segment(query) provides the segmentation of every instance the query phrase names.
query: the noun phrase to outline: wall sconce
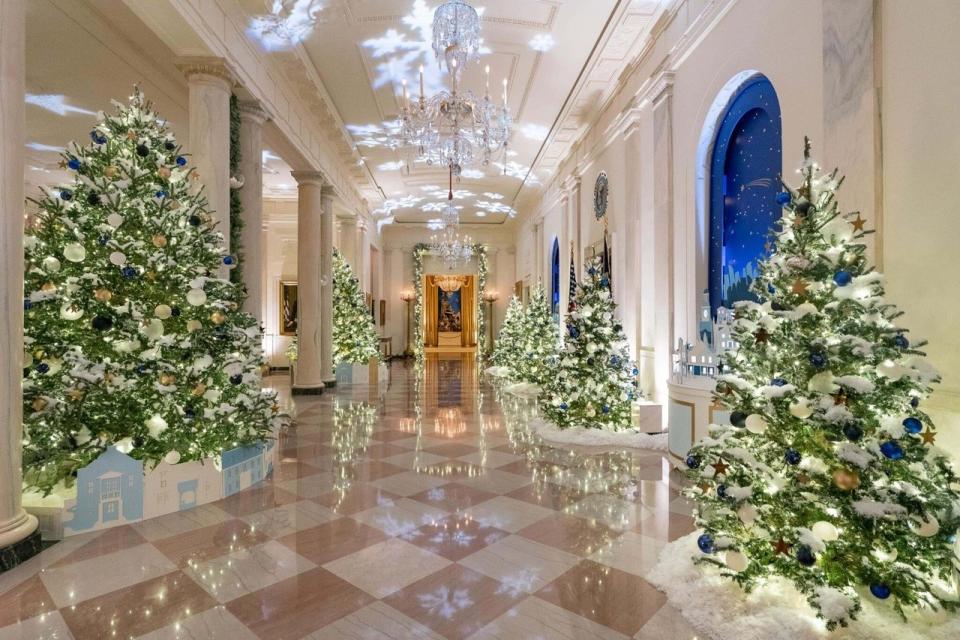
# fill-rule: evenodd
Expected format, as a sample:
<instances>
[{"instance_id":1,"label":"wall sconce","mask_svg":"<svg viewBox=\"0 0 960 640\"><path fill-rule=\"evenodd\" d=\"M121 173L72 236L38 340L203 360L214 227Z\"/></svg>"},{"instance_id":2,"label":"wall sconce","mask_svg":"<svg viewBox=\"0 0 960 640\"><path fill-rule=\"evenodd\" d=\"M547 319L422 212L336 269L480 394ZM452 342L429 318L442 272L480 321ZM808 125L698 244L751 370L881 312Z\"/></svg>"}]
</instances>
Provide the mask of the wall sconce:
<instances>
[{"instance_id":1,"label":"wall sconce","mask_svg":"<svg viewBox=\"0 0 960 640\"><path fill-rule=\"evenodd\" d=\"M483 296L484 301L491 304L495 302L499 299L499 293L495 291L491 290L485 290Z\"/></svg>"},{"instance_id":2,"label":"wall sconce","mask_svg":"<svg viewBox=\"0 0 960 640\"><path fill-rule=\"evenodd\" d=\"M483 299L487 304L487 322L486 322L488 334L487 345L487 349L488 353L492 353L494 340L493 323L493 305L499 298L499 293L494 290L485 290L483 294Z\"/></svg>"},{"instance_id":3,"label":"wall sconce","mask_svg":"<svg viewBox=\"0 0 960 640\"><path fill-rule=\"evenodd\" d=\"M400 294L400 299L406 303L406 340L404 352L404 357L410 357L413 353L411 346L411 322L410 315L411 307L410 303L414 301L416 297L416 295L414 291L408 289L402 291Z\"/></svg>"},{"instance_id":4,"label":"wall sconce","mask_svg":"<svg viewBox=\"0 0 960 640\"><path fill-rule=\"evenodd\" d=\"M415 298L415 292L409 290L405 290L400 293L400 299L407 303L412 302Z\"/></svg>"}]
</instances>

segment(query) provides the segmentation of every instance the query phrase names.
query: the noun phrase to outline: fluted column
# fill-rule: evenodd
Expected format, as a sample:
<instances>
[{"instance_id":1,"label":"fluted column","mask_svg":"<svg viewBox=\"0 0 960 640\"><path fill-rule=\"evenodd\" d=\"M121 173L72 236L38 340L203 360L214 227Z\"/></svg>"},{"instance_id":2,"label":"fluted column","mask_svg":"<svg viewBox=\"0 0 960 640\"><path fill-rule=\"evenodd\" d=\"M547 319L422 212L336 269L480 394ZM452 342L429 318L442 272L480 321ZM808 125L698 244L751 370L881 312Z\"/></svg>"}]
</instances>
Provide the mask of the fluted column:
<instances>
[{"instance_id":1,"label":"fluted column","mask_svg":"<svg viewBox=\"0 0 960 640\"><path fill-rule=\"evenodd\" d=\"M321 194L320 247L319 251L321 275L320 300L320 312L322 323L320 329L320 363L323 383L328 387L335 387L336 380L333 368L332 337L333 307L333 199L334 193L332 187L324 187Z\"/></svg>"},{"instance_id":2,"label":"fluted column","mask_svg":"<svg viewBox=\"0 0 960 640\"><path fill-rule=\"evenodd\" d=\"M189 96L189 149L192 163L196 168L217 229L223 234L226 248L230 250L230 100L232 86L232 76L222 60L215 58L184 58L177 64L188 80ZM221 269L221 276L226 276L226 268Z\"/></svg>"},{"instance_id":3,"label":"fluted column","mask_svg":"<svg viewBox=\"0 0 960 640\"><path fill-rule=\"evenodd\" d=\"M323 191L323 176L318 172L296 171L291 173L298 184L298 242L297 246L298 310L298 342L299 350L293 391L294 395L323 393L324 381L322 358L321 318L325 322L328 316L321 317L322 263L321 249L322 245Z\"/></svg>"},{"instance_id":4,"label":"fluted column","mask_svg":"<svg viewBox=\"0 0 960 640\"><path fill-rule=\"evenodd\" d=\"M5 355L0 361L0 571L8 569L39 551L39 537L36 518L23 510L21 503L22 406L21 389L23 343L23 229L25 54L25 4L23 0L0 0L0 255L5 269L0 281L0 350Z\"/></svg>"},{"instance_id":5,"label":"fluted column","mask_svg":"<svg viewBox=\"0 0 960 640\"><path fill-rule=\"evenodd\" d=\"M239 193L243 209L243 217L244 225L241 237L243 256L243 275L247 293L244 310L256 317L259 323L263 325L263 249L261 244L262 230L262 127L267 118L266 112L254 101L244 101L239 104L240 118L239 140L241 152L239 168L244 184Z\"/></svg>"}]
</instances>

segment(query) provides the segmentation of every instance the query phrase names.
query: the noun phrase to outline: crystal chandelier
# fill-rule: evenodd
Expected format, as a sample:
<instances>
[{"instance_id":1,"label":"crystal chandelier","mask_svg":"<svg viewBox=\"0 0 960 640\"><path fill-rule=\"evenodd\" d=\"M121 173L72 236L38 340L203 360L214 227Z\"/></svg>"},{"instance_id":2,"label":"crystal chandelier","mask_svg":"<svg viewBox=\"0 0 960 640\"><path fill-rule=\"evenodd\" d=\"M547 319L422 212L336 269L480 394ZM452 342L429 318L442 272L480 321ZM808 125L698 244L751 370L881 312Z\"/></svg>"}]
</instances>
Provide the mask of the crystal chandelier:
<instances>
[{"instance_id":1,"label":"crystal chandelier","mask_svg":"<svg viewBox=\"0 0 960 640\"><path fill-rule=\"evenodd\" d=\"M420 68L420 93L415 102L411 103L406 81L404 81L400 120L400 135L403 145L414 150L417 158L430 165L447 166L459 177L463 168L480 161L486 167L496 153L502 152L505 159L513 121L507 103L507 81L504 79L503 104L498 106L490 95L490 67L486 66L486 85L483 97L479 99L472 91L460 89L460 75L466 64L478 58L480 45L478 17L475 10L462 0L450 0L436 10L434 24L434 49L440 64L446 62L452 85L452 91L443 91L427 98L424 89L423 67Z\"/></svg>"},{"instance_id":2,"label":"crystal chandelier","mask_svg":"<svg viewBox=\"0 0 960 640\"><path fill-rule=\"evenodd\" d=\"M452 269L471 260L474 254L473 240L468 236L459 234L459 212L453 204L452 182L453 172L451 167L450 172L450 189L447 206L442 213L442 220L443 226L441 232L431 237L431 251L439 257L448 269Z\"/></svg>"},{"instance_id":3,"label":"crystal chandelier","mask_svg":"<svg viewBox=\"0 0 960 640\"><path fill-rule=\"evenodd\" d=\"M433 49L440 65L445 60L449 72L454 73L459 69L465 68L467 63L478 59L481 42L480 33L480 19L477 11L463 0L449 0L435 10L433 25Z\"/></svg>"}]
</instances>

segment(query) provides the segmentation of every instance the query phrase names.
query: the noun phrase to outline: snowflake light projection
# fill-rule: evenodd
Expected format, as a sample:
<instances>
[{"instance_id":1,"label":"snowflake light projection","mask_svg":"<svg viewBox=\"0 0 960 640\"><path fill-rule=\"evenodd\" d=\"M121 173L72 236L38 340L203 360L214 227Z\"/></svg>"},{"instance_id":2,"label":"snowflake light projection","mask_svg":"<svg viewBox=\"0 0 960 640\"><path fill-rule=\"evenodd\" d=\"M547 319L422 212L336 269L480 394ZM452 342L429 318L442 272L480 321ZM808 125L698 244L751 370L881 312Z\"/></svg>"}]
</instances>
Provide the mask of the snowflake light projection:
<instances>
[{"instance_id":1,"label":"snowflake light projection","mask_svg":"<svg viewBox=\"0 0 960 640\"><path fill-rule=\"evenodd\" d=\"M381 215L386 216L391 214L398 209L406 209L411 208L422 202L424 198L410 195L406 195L399 198L385 200L382 206L372 212L376 215Z\"/></svg>"},{"instance_id":2,"label":"snowflake light projection","mask_svg":"<svg viewBox=\"0 0 960 640\"><path fill-rule=\"evenodd\" d=\"M512 218L517 215L517 211L511 206L502 203L483 200L480 200L475 203L477 209L484 212L494 214L505 214Z\"/></svg>"},{"instance_id":3,"label":"snowflake light projection","mask_svg":"<svg viewBox=\"0 0 960 640\"><path fill-rule=\"evenodd\" d=\"M546 139L549 133L549 127L538 124L528 123L520 126L520 132L527 138L536 141L542 141Z\"/></svg>"},{"instance_id":4,"label":"snowflake light projection","mask_svg":"<svg viewBox=\"0 0 960 640\"><path fill-rule=\"evenodd\" d=\"M501 171L503 175L523 181L524 179L530 184L539 184L539 180L536 175L532 172L531 168L518 163L514 161L510 161L506 163L495 162L494 164Z\"/></svg>"},{"instance_id":5,"label":"snowflake light projection","mask_svg":"<svg viewBox=\"0 0 960 640\"><path fill-rule=\"evenodd\" d=\"M473 601L470 597L467 589L458 589L452 590L446 586L442 586L432 593L418 595L418 599L422 608L431 615L435 615L445 619L451 619L457 613L473 605Z\"/></svg>"},{"instance_id":6,"label":"snowflake light projection","mask_svg":"<svg viewBox=\"0 0 960 640\"><path fill-rule=\"evenodd\" d=\"M346 125L347 129L354 138L358 146L373 148L382 148L393 149L398 146L398 140L399 128L398 124L394 119L380 124Z\"/></svg>"},{"instance_id":7,"label":"snowflake light projection","mask_svg":"<svg viewBox=\"0 0 960 640\"><path fill-rule=\"evenodd\" d=\"M490 192L483 192L483 196L490 200L494 200L498 201L504 199L504 197L502 194Z\"/></svg>"},{"instance_id":8,"label":"snowflake light projection","mask_svg":"<svg viewBox=\"0 0 960 640\"><path fill-rule=\"evenodd\" d=\"M252 17L247 28L247 34L269 52L288 50L302 42L313 30L317 22L317 15L323 7L322 0L274 0L269 14Z\"/></svg>"},{"instance_id":9,"label":"snowflake light projection","mask_svg":"<svg viewBox=\"0 0 960 640\"><path fill-rule=\"evenodd\" d=\"M97 115L95 112L68 104L64 95L56 94L33 94L27 93L25 99L25 103L37 106L61 116L65 116L71 113L93 116Z\"/></svg>"},{"instance_id":10,"label":"snowflake light projection","mask_svg":"<svg viewBox=\"0 0 960 640\"><path fill-rule=\"evenodd\" d=\"M536 51L543 53L552 50L556 43L552 35L548 33L544 34L538 34L531 39L529 43L530 48Z\"/></svg>"},{"instance_id":11,"label":"snowflake light projection","mask_svg":"<svg viewBox=\"0 0 960 640\"><path fill-rule=\"evenodd\" d=\"M406 163L401 160L396 161L392 161L380 164L377 168L380 171L396 171L401 170L406 167Z\"/></svg>"}]
</instances>

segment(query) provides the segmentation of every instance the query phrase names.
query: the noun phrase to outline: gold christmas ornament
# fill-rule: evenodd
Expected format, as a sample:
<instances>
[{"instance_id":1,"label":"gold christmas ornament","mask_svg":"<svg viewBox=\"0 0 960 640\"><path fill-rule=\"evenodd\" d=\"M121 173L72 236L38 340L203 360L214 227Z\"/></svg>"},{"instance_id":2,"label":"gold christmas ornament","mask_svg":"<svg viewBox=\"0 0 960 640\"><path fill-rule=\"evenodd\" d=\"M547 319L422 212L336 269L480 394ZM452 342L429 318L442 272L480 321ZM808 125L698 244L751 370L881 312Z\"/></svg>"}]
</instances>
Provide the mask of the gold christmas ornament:
<instances>
[{"instance_id":1,"label":"gold christmas ornament","mask_svg":"<svg viewBox=\"0 0 960 640\"><path fill-rule=\"evenodd\" d=\"M170 168L164 166L160 166L157 171L158 176L165 180L171 178L171 172Z\"/></svg>"},{"instance_id":2,"label":"gold christmas ornament","mask_svg":"<svg viewBox=\"0 0 960 640\"><path fill-rule=\"evenodd\" d=\"M181 205L180 204L178 200L170 200L168 204L169 208L173 210L175 210L179 209Z\"/></svg>"},{"instance_id":3,"label":"gold christmas ornament","mask_svg":"<svg viewBox=\"0 0 960 640\"><path fill-rule=\"evenodd\" d=\"M157 272L153 270L150 270L145 273L145 276L148 280L153 281L155 280L157 276Z\"/></svg>"},{"instance_id":4,"label":"gold christmas ornament","mask_svg":"<svg viewBox=\"0 0 960 640\"><path fill-rule=\"evenodd\" d=\"M167 246L167 239L165 235L161 234L157 234L152 237L152 242L155 247L160 248Z\"/></svg>"},{"instance_id":5,"label":"gold christmas ornament","mask_svg":"<svg viewBox=\"0 0 960 640\"><path fill-rule=\"evenodd\" d=\"M188 320L186 324L186 328L189 333L197 331L202 327L201 323L197 320Z\"/></svg>"},{"instance_id":6,"label":"gold christmas ornament","mask_svg":"<svg viewBox=\"0 0 960 640\"><path fill-rule=\"evenodd\" d=\"M135 130L131 129L129 129L126 134L127 139L130 140L136 140L137 138L137 134Z\"/></svg>"},{"instance_id":7,"label":"gold christmas ornament","mask_svg":"<svg viewBox=\"0 0 960 640\"><path fill-rule=\"evenodd\" d=\"M109 302L112 298L112 292L105 288L101 288L94 291L95 299L101 302Z\"/></svg>"},{"instance_id":8,"label":"gold christmas ornament","mask_svg":"<svg viewBox=\"0 0 960 640\"><path fill-rule=\"evenodd\" d=\"M176 378L173 374L167 373L162 373L159 378L160 384L165 386L169 386L175 383Z\"/></svg>"},{"instance_id":9,"label":"gold christmas ornament","mask_svg":"<svg viewBox=\"0 0 960 640\"><path fill-rule=\"evenodd\" d=\"M203 383L197 383L193 389L191 393L195 396L201 396L205 393L207 386Z\"/></svg>"},{"instance_id":10,"label":"gold christmas ornament","mask_svg":"<svg viewBox=\"0 0 960 640\"><path fill-rule=\"evenodd\" d=\"M117 175L119 171L118 167L112 165L108 165L103 172L105 177L113 177Z\"/></svg>"},{"instance_id":11,"label":"gold christmas ornament","mask_svg":"<svg viewBox=\"0 0 960 640\"><path fill-rule=\"evenodd\" d=\"M226 320L226 316L222 313L218 311L216 311L211 314L210 319L215 325L219 325L223 324Z\"/></svg>"},{"instance_id":12,"label":"gold christmas ornament","mask_svg":"<svg viewBox=\"0 0 960 640\"><path fill-rule=\"evenodd\" d=\"M71 400L78 401L84 398L85 392L84 390L76 388L70 390L66 393Z\"/></svg>"},{"instance_id":13,"label":"gold christmas ornament","mask_svg":"<svg viewBox=\"0 0 960 640\"><path fill-rule=\"evenodd\" d=\"M858 474L845 469L838 469L833 474L833 480L835 485L840 489L846 491L856 490L860 485L860 478Z\"/></svg>"},{"instance_id":14,"label":"gold christmas ornament","mask_svg":"<svg viewBox=\"0 0 960 640\"><path fill-rule=\"evenodd\" d=\"M44 410L48 405L47 401L43 398L37 398L33 400L31 405L34 411L38 412Z\"/></svg>"},{"instance_id":15,"label":"gold christmas ornament","mask_svg":"<svg viewBox=\"0 0 960 640\"><path fill-rule=\"evenodd\" d=\"M50 293L56 291L56 285L50 282L47 282L41 286L41 291L46 293Z\"/></svg>"}]
</instances>

